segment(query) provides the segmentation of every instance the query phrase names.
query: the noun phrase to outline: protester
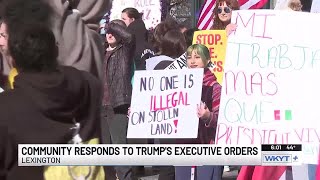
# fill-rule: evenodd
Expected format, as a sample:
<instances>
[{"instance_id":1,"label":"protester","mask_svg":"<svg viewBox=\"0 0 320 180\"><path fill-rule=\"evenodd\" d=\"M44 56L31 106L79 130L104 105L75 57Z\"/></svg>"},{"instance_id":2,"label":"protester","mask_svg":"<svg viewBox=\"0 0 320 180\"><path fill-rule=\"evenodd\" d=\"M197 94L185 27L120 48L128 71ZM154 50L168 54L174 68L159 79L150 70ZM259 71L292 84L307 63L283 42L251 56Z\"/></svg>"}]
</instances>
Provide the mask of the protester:
<instances>
[{"instance_id":1,"label":"protester","mask_svg":"<svg viewBox=\"0 0 320 180\"><path fill-rule=\"evenodd\" d=\"M156 56L147 60L146 62L147 64L147 70L162 70L168 67L175 59L185 55L186 48L186 44L185 39L182 33L177 29L172 29L168 31L167 31L163 37L159 38L158 39L158 45L159 51ZM173 180L175 179L174 168L173 166L163 166L158 169L160 169L159 180ZM176 140L172 139L159 139L160 144L174 144ZM162 31L160 31L156 31L156 33L158 33ZM155 34L155 37L159 35ZM170 25L167 26L170 27Z\"/></svg>"},{"instance_id":2,"label":"protester","mask_svg":"<svg viewBox=\"0 0 320 180\"><path fill-rule=\"evenodd\" d=\"M186 38L187 47L191 46L193 43L193 36L195 31L199 31L198 30L197 28L192 28L190 29L189 29L184 32L185 40Z\"/></svg>"},{"instance_id":3,"label":"protester","mask_svg":"<svg viewBox=\"0 0 320 180\"><path fill-rule=\"evenodd\" d=\"M122 12L122 16L121 14L122 19L126 24L128 26L127 29L131 34L133 34L136 40L136 49L134 57L135 67L136 70L145 70L145 60L153 56L154 55L154 51L152 47L148 42L148 32L142 19L142 14L138 12L138 10L134 8L125 8Z\"/></svg>"},{"instance_id":4,"label":"protester","mask_svg":"<svg viewBox=\"0 0 320 180\"><path fill-rule=\"evenodd\" d=\"M226 30L227 35L230 35L232 31L233 31L236 29L236 25L231 23L232 11L235 10L239 10L240 8L239 4L237 0L218 0L217 2L216 0L216 5L213 11L213 19L214 21L212 29L215 30ZM225 166L224 169L226 171L230 171L230 167L229 166Z\"/></svg>"},{"instance_id":5,"label":"protester","mask_svg":"<svg viewBox=\"0 0 320 180\"><path fill-rule=\"evenodd\" d=\"M136 40L136 45L135 43L136 48L135 53L133 58L134 60L134 71L137 70L144 70L146 69L145 60L151 57L155 54L152 47L148 42L148 32L142 19L143 14L138 12L138 10L134 8L128 7L123 10L121 16L123 21L125 22L127 26L127 30L133 35ZM129 139L130 144L146 144L148 140L144 139ZM140 174L144 174L144 167L134 167L133 172L135 175L133 176L137 176ZM132 82L133 84L133 80L132 78Z\"/></svg>"},{"instance_id":6,"label":"protester","mask_svg":"<svg viewBox=\"0 0 320 180\"><path fill-rule=\"evenodd\" d=\"M235 10L239 10L240 7L238 1L236 0L218 0L217 2L216 0L216 5L213 11L213 18L214 22L212 28L214 30L226 30L228 35L233 31L236 29L236 25L231 23L232 11Z\"/></svg>"},{"instance_id":7,"label":"protester","mask_svg":"<svg viewBox=\"0 0 320 180\"><path fill-rule=\"evenodd\" d=\"M15 80L14 89L6 91L0 94L0 103L1 118L0 125L3 129L7 138L5 144L0 142L0 177L6 177L7 180L26 179L49 179L47 178L62 179L69 173L61 174L51 170L55 167L18 167L17 150L19 144L56 144L79 143L86 142L98 138L99 132L99 108L101 89L99 80L87 72L80 71L72 67L59 66L57 61L58 53L58 49L53 32L45 26L33 24L29 26L24 25L14 28L8 25L8 47L10 54L15 61L16 67L19 73ZM94 179L101 178L100 173L92 173L90 178ZM5 17L4 24L10 24ZM83 172L80 173L84 176L88 175Z\"/></svg>"},{"instance_id":8,"label":"protester","mask_svg":"<svg viewBox=\"0 0 320 180\"><path fill-rule=\"evenodd\" d=\"M187 49L187 64L189 68L204 68L204 76L203 80L202 91L201 104L198 105L197 114L199 118L198 137L195 139L182 139L177 140L178 143L183 144L214 144L215 133L216 129L219 112L219 108L221 92L221 85L217 81L215 75L206 67L210 61L210 53L207 47L203 45L199 44L194 44ZM196 179L207 180L217 180L222 179L223 166L200 166L196 168ZM191 167L184 167L176 166L176 180L181 180L190 179Z\"/></svg>"},{"instance_id":9,"label":"protester","mask_svg":"<svg viewBox=\"0 0 320 180\"><path fill-rule=\"evenodd\" d=\"M60 65L66 65L75 67L78 69L87 71L100 78L102 77L102 63L104 48L99 33L97 32L99 28L99 21L103 16L107 10L109 4L109 0L75 1L43 0L4 0L2 6L5 14L12 16L13 22L8 22L17 25L22 23L24 24L33 22L42 23L49 27L54 33L59 46L59 55L58 60ZM3 74L8 75L10 71L14 66L11 59L4 58L9 66L5 66Z\"/></svg>"},{"instance_id":10,"label":"protester","mask_svg":"<svg viewBox=\"0 0 320 180\"><path fill-rule=\"evenodd\" d=\"M146 70L163 70L169 65L177 58L184 55L184 53L186 50L186 44L185 39L183 35L176 26L169 22L164 21L157 25L154 32L152 41L154 45L158 51L155 56L146 60ZM158 168L160 169L159 180L175 180L174 167L172 166L162 166ZM172 144L176 142L171 139L160 139L160 144Z\"/></svg>"},{"instance_id":11,"label":"protester","mask_svg":"<svg viewBox=\"0 0 320 180\"><path fill-rule=\"evenodd\" d=\"M159 47L161 44L163 38L166 33L170 30L178 30L178 28L179 28L177 23L172 21L173 20L166 20L161 22L155 27L152 38L151 37L150 41L152 44L155 51L155 52L159 54Z\"/></svg>"},{"instance_id":12,"label":"protester","mask_svg":"<svg viewBox=\"0 0 320 180\"><path fill-rule=\"evenodd\" d=\"M139 12L137 9L129 7L130 8L126 8L122 10L121 19L125 22L126 26L128 26L132 23L137 20L137 21L142 21L143 25L144 24L141 18L142 18L142 14L140 13ZM138 22L140 23L142 22Z\"/></svg>"},{"instance_id":13,"label":"protester","mask_svg":"<svg viewBox=\"0 0 320 180\"><path fill-rule=\"evenodd\" d=\"M114 20L110 22L106 31L106 40L108 44L106 51L104 62L105 75L104 82L103 111L102 114L103 116L101 130L103 134L102 143L123 144L127 144L127 129L128 125L127 116L127 111L130 105L132 89L131 81L133 61L132 57L133 57L135 49L135 42L133 37L126 29L125 23L121 20ZM131 167L123 167L117 166L115 169L120 180L131 179ZM111 136L111 142L108 138L109 132Z\"/></svg>"},{"instance_id":14,"label":"protester","mask_svg":"<svg viewBox=\"0 0 320 180\"><path fill-rule=\"evenodd\" d=\"M159 50L156 56L146 60L146 69L149 70L160 69L164 69L169 65L177 58L178 58L185 53L186 47L186 42L183 34L178 30L168 30L163 37L159 38L158 44L157 45Z\"/></svg>"}]
</instances>

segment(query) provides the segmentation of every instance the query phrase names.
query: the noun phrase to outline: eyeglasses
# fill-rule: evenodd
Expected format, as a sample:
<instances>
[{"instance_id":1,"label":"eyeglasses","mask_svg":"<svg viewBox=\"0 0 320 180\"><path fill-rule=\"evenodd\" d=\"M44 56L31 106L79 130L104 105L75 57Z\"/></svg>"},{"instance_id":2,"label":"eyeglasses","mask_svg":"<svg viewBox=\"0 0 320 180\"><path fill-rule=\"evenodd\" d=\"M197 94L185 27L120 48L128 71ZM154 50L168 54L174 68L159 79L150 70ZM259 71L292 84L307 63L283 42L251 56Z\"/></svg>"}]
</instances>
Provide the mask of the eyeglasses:
<instances>
[{"instance_id":1,"label":"eyeglasses","mask_svg":"<svg viewBox=\"0 0 320 180\"><path fill-rule=\"evenodd\" d=\"M222 7L218 7L218 14L221 14L223 10L225 13L231 13L231 8L227 7L224 7L222 10Z\"/></svg>"}]
</instances>

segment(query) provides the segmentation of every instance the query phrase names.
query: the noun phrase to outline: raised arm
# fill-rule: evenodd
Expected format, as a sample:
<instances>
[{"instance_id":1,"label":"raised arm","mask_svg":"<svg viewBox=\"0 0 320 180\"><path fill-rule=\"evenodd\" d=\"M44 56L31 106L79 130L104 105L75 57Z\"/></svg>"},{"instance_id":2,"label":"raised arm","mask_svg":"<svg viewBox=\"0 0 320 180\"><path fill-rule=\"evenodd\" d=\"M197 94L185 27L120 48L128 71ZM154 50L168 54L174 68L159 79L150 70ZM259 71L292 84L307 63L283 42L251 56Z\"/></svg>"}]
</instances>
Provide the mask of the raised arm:
<instances>
[{"instance_id":1,"label":"raised arm","mask_svg":"<svg viewBox=\"0 0 320 180\"><path fill-rule=\"evenodd\" d=\"M56 15L53 19L53 29L59 45L59 60L60 64L76 67L78 69L87 71L100 78L102 77L102 64L104 52L103 42L101 37L97 31L99 27L99 22L108 9L109 4L109 0L92 0L86 1L48 0L47 2L53 7Z\"/></svg>"}]
</instances>

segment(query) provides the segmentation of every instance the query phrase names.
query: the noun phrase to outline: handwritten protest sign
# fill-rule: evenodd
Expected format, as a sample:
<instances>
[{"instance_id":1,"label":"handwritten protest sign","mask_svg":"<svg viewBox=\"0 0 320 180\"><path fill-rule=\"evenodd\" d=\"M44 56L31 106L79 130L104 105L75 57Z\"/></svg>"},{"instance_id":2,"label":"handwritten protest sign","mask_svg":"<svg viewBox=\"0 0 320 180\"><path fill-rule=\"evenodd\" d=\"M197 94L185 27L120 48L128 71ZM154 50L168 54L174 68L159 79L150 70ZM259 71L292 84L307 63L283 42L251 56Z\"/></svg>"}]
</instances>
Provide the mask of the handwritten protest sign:
<instances>
[{"instance_id":1,"label":"handwritten protest sign","mask_svg":"<svg viewBox=\"0 0 320 180\"><path fill-rule=\"evenodd\" d=\"M320 118L318 103L320 99L320 86L317 82L320 76L320 48L318 44L320 27L315 27L314 24L320 23L319 14L296 12L264 10L254 10L246 11L242 10L233 12L232 23L237 24L237 30L228 37L226 60L224 68L225 72L222 87L222 92L216 138L216 144L288 144L293 143L308 144L309 150L304 149L305 155L308 150L308 157L313 156L314 162L310 161L310 158L305 159L305 163L316 163L318 152L314 151L312 144L320 144L320 126L316 125Z\"/></svg>"},{"instance_id":2,"label":"handwritten protest sign","mask_svg":"<svg viewBox=\"0 0 320 180\"><path fill-rule=\"evenodd\" d=\"M217 78L217 80L220 84L222 83L223 75L223 68L225 59L227 40L226 31L224 30L203 30L201 31L197 31L194 33L193 44L202 44L208 47L211 56L211 60L215 67L213 70L214 73Z\"/></svg>"},{"instance_id":3,"label":"handwritten protest sign","mask_svg":"<svg viewBox=\"0 0 320 180\"><path fill-rule=\"evenodd\" d=\"M116 0L112 2L111 14L110 15L110 20L119 19L121 19L121 14L123 9L130 7L136 8L140 13L144 13L142 18L145 24L147 29L154 28L155 28L155 26L161 22L161 7L160 0Z\"/></svg>"},{"instance_id":4,"label":"handwritten protest sign","mask_svg":"<svg viewBox=\"0 0 320 180\"><path fill-rule=\"evenodd\" d=\"M129 121L127 137L130 138L196 138L198 131L198 124L199 120L197 116L197 104L199 104L201 100L202 83L203 75L203 69L186 69L182 70L170 70L138 71L135 73L133 91L131 105L131 113L129 117Z\"/></svg>"},{"instance_id":5,"label":"handwritten protest sign","mask_svg":"<svg viewBox=\"0 0 320 180\"><path fill-rule=\"evenodd\" d=\"M187 65L186 53L183 54L179 57L172 63L166 68L166 70L181 69L186 69L188 68Z\"/></svg>"},{"instance_id":6,"label":"handwritten protest sign","mask_svg":"<svg viewBox=\"0 0 320 180\"><path fill-rule=\"evenodd\" d=\"M290 0L277 0L275 4L274 10L284 10L289 9L288 4Z\"/></svg>"},{"instance_id":7,"label":"handwritten protest sign","mask_svg":"<svg viewBox=\"0 0 320 180\"><path fill-rule=\"evenodd\" d=\"M167 70L183 69L187 69L188 68L187 63L187 56L186 58L187 53L185 53L179 57L166 68L164 69ZM211 63L210 63L206 66L208 66L208 68L213 70L215 67L215 65Z\"/></svg>"}]
</instances>

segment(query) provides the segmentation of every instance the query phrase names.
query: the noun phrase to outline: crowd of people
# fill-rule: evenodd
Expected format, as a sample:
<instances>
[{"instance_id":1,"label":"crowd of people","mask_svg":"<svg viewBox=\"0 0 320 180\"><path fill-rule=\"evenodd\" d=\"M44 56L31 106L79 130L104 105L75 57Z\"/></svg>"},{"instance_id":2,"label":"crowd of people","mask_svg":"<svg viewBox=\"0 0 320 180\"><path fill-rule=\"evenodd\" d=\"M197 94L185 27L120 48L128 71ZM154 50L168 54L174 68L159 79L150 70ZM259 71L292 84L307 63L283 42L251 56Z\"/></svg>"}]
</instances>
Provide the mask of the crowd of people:
<instances>
[{"instance_id":1,"label":"crowd of people","mask_svg":"<svg viewBox=\"0 0 320 180\"><path fill-rule=\"evenodd\" d=\"M99 22L108 10L110 2L103 0L81 1L37 0L2 0L1 5L0 47L2 56L1 68L2 72L0 85L4 92L0 94L0 179L12 180L21 179L76 179L71 173L83 178L88 175L68 167L66 171L62 168L48 167L18 167L17 150L18 144L65 144L69 143L104 144L146 144L150 143L171 144L214 144L215 132L219 111L221 88L214 74L208 67L210 63L210 52L206 46L198 44L192 44L193 34L198 28L187 28L170 19L159 23L152 32L147 30L138 10L130 7L123 9L121 19L107 20L103 28L99 27ZM127 139L128 117L132 95L133 78L135 70L164 70L178 58L186 59L188 68L204 68L201 102L196 112L199 118L198 137L194 139ZM213 18L214 24L212 30L226 30L228 35L238 27L231 23L232 11L239 10L238 0L217 0ZM90 179L116 179L125 180L134 179L142 167L118 166L114 167L107 166L103 167L87 167L93 168ZM159 168L159 180L181 180L190 179L191 167L183 167L163 166ZM204 166L196 168L196 177L200 180L222 180L223 166ZM288 6L293 10L301 11L301 3L294 1ZM99 32L102 28L105 34L102 39Z\"/></svg>"}]
</instances>

